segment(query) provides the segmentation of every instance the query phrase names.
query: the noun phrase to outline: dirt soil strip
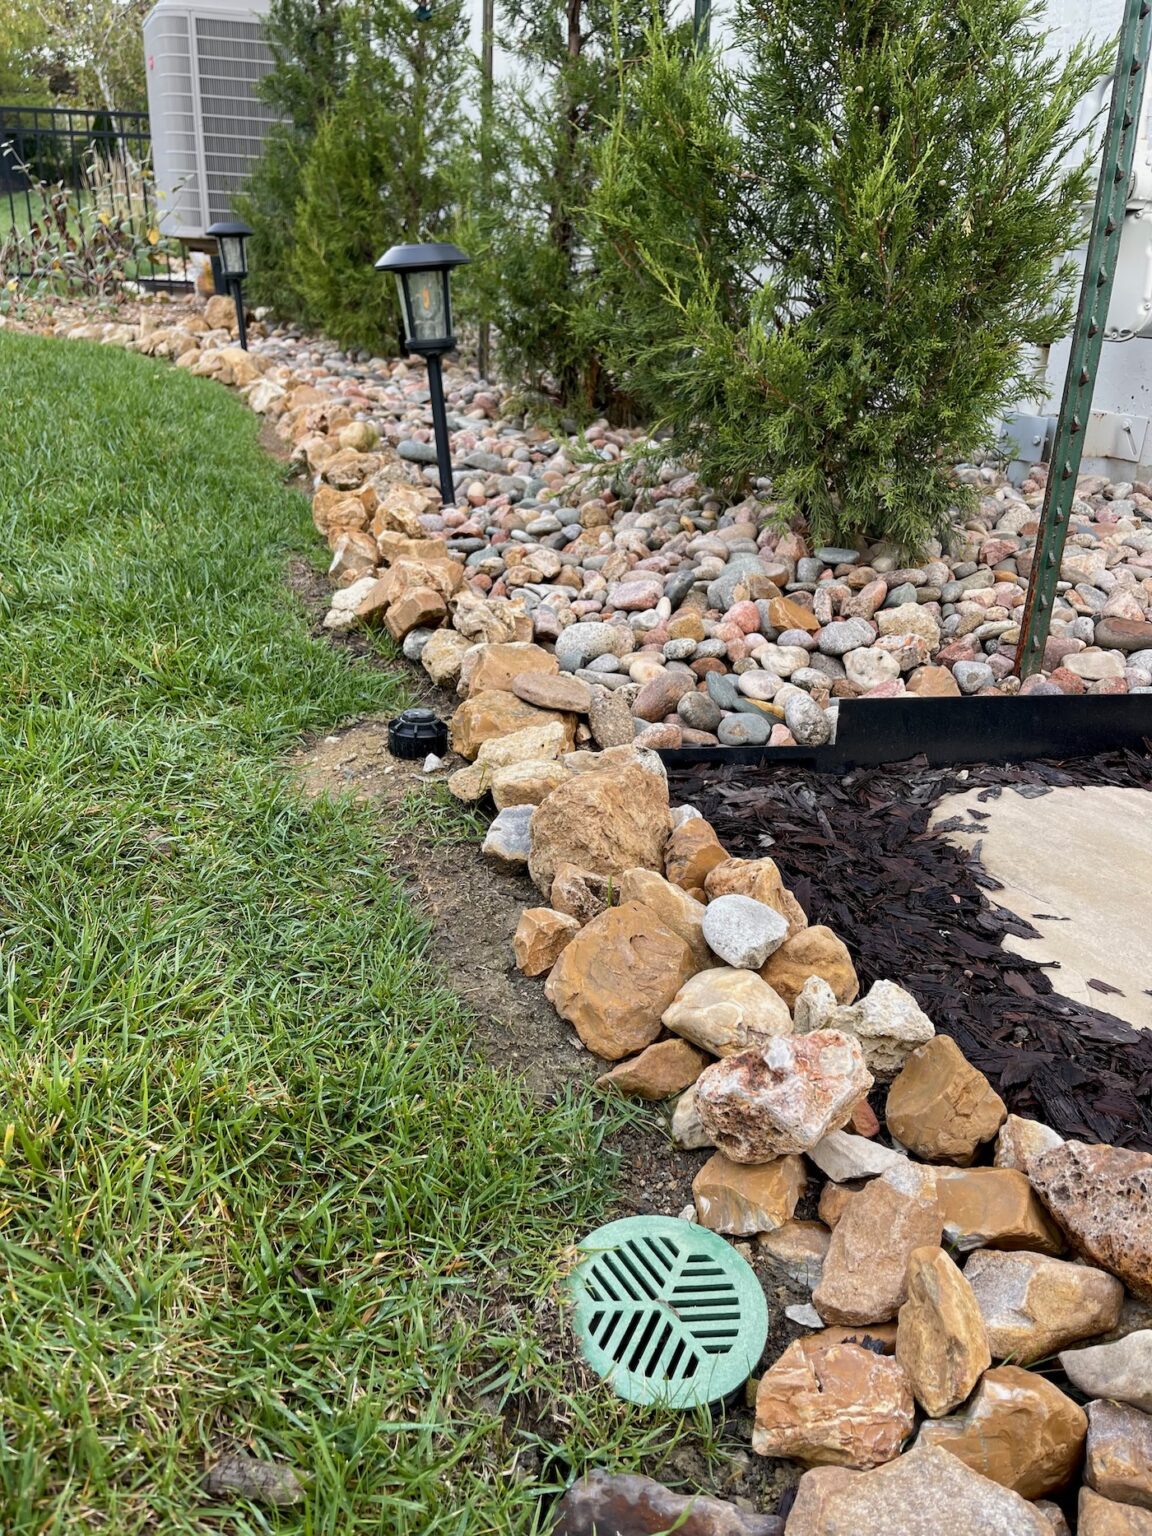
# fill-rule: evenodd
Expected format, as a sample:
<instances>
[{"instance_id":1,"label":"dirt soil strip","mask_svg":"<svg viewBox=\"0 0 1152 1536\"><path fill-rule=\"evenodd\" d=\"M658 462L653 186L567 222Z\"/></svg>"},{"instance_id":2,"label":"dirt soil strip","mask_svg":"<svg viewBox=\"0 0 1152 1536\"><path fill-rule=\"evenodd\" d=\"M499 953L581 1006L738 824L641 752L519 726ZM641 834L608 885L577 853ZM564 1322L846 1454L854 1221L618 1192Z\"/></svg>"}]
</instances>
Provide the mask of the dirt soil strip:
<instances>
[{"instance_id":1,"label":"dirt soil strip","mask_svg":"<svg viewBox=\"0 0 1152 1536\"><path fill-rule=\"evenodd\" d=\"M892 767L860 769L840 779L790 768L696 768L672 773L673 802L697 805L734 856L774 858L813 923L823 923L847 938L864 991L877 979L893 979L908 989L935 1022L991 1080L1014 1113L1041 1119L1066 1136L1152 1151L1152 1030L1136 1030L1106 1012L1058 997L1044 966L1001 949L1004 935L1034 936L1032 926L1003 909L987 894L1001 887L982 871L978 859L927 830L932 807L948 793L983 787L982 801L1010 792L1035 797L1057 786L1106 785L1152 789L1152 752L1118 751L1076 760L929 767L920 759ZM1093 881L1109 878L1106 868L1084 870L1084 901L1091 901Z\"/></svg>"}]
</instances>

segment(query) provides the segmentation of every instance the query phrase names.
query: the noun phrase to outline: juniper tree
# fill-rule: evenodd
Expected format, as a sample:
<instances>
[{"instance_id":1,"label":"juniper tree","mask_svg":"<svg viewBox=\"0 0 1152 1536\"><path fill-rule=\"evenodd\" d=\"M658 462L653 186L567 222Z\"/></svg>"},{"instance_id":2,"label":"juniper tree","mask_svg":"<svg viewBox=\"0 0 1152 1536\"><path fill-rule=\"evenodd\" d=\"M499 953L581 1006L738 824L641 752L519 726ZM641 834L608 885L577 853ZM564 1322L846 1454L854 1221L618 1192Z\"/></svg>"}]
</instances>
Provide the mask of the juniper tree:
<instances>
[{"instance_id":1,"label":"juniper tree","mask_svg":"<svg viewBox=\"0 0 1152 1536\"><path fill-rule=\"evenodd\" d=\"M504 0L497 17L501 45L519 61L521 76L498 93L497 126L483 151L501 167L491 183L488 205L474 210L474 236L484 251L484 261L471 277L480 302L498 326L501 364L506 373L554 391L568 407L578 410L602 409L613 393L583 315L592 276L586 212L594 181L594 148L609 128L618 97L622 68L642 54L645 30L653 14L652 0Z\"/></svg>"},{"instance_id":2,"label":"juniper tree","mask_svg":"<svg viewBox=\"0 0 1152 1536\"><path fill-rule=\"evenodd\" d=\"M601 178L593 205L614 322L607 349L622 382L667 424L708 475L735 484L768 470L784 513L802 513L817 539L879 533L911 546L942 525L959 495L949 465L984 442L989 421L1036 388L1026 348L1055 341L1070 325L1070 263L1093 182L1076 107L1106 66L1106 55L1079 48L1060 58L1046 49L1039 0L738 0L735 23L741 63L729 70L713 59L685 72L677 111L653 122L623 106L600 158ZM650 65L629 81L638 101L657 92L667 73L666 50L654 45ZM646 188L661 176L684 195L653 198Z\"/></svg>"}]
</instances>

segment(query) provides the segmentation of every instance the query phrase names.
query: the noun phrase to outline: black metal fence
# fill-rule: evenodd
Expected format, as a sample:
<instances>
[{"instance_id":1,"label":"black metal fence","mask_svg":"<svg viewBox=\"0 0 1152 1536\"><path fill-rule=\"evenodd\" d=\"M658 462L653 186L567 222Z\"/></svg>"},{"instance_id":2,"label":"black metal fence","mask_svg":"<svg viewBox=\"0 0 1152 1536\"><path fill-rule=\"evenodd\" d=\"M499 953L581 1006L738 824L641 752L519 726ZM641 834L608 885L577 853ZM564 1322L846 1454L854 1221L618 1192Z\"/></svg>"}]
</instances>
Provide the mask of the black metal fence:
<instances>
[{"instance_id":1,"label":"black metal fence","mask_svg":"<svg viewBox=\"0 0 1152 1536\"><path fill-rule=\"evenodd\" d=\"M148 114L0 105L0 280L39 278L57 255L63 269L106 289L114 281L131 280L149 287L183 288L183 270L175 270L159 237L157 199L151 175L151 138Z\"/></svg>"}]
</instances>

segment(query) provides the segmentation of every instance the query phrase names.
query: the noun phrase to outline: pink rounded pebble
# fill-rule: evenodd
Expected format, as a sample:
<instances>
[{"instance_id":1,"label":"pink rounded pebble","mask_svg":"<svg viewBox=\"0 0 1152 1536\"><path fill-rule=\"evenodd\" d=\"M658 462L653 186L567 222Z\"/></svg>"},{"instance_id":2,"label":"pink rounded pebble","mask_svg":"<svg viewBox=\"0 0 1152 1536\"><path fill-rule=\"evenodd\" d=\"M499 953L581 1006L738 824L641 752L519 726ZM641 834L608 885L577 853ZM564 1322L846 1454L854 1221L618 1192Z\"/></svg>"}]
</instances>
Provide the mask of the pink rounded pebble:
<instances>
[{"instance_id":1,"label":"pink rounded pebble","mask_svg":"<svg viewBox=\"0 0 1152 1536\"><path fill-rule=\"evenodd\" d=\"M771 731L768 745L774 747L795 747L797 743L790 730L783 724L775 724Z\"/></svg>"},{"instance_id":2,"label":"pink rounded pebble","mask_svg":"<svg viewBox=\"0 0 1152 1536\"><path fill-rule=\"evenodd\" d=\"M732 606L724 615L724 625L733 625L743 634L750 634L759 630L760 620L758 611L754 602L748 601L740 601Z\"/></svg>"}]
</instances>

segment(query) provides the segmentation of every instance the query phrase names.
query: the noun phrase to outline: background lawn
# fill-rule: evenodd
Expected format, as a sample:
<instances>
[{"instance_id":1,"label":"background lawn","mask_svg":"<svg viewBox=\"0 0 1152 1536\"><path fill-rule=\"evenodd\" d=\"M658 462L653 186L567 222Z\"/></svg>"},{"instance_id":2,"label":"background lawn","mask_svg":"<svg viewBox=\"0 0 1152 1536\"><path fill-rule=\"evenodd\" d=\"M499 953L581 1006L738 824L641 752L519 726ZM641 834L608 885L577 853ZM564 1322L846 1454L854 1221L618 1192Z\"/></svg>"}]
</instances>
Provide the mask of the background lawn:
<instances>
[{"instance_id":1,"label":"background lawn","mask_svg":"<svg viewBox=\"0 0 1152 1536\"><path fill-rule=\"evenodd\" d=\"M398 702L398 684L310 634L281 577L288 552L315 548L306 505L257 446L257 422L218 386L110 348L0 335L0 913L0 1527L7 1536L72 1532L482 1533L533 1530L540 1474L505 1420L546 1399L569 1430L572 1467L623 1432L631 1459L656 1428L599 1394L570 1397L537 1342L532 1313L552 1287L563 1248L604 1212L611 1186L592 1109L583 1101L542 1108L468 1053L469 1020L425 960L425 930L388 875L386 843L369 810L297 800L275 763L299 732ZM220 1447L283 1459L307 1475L308 1502L279 1514L235 1501L214 1508L199 1488L205 1466Z\"/></svg>"}]
</instances>

